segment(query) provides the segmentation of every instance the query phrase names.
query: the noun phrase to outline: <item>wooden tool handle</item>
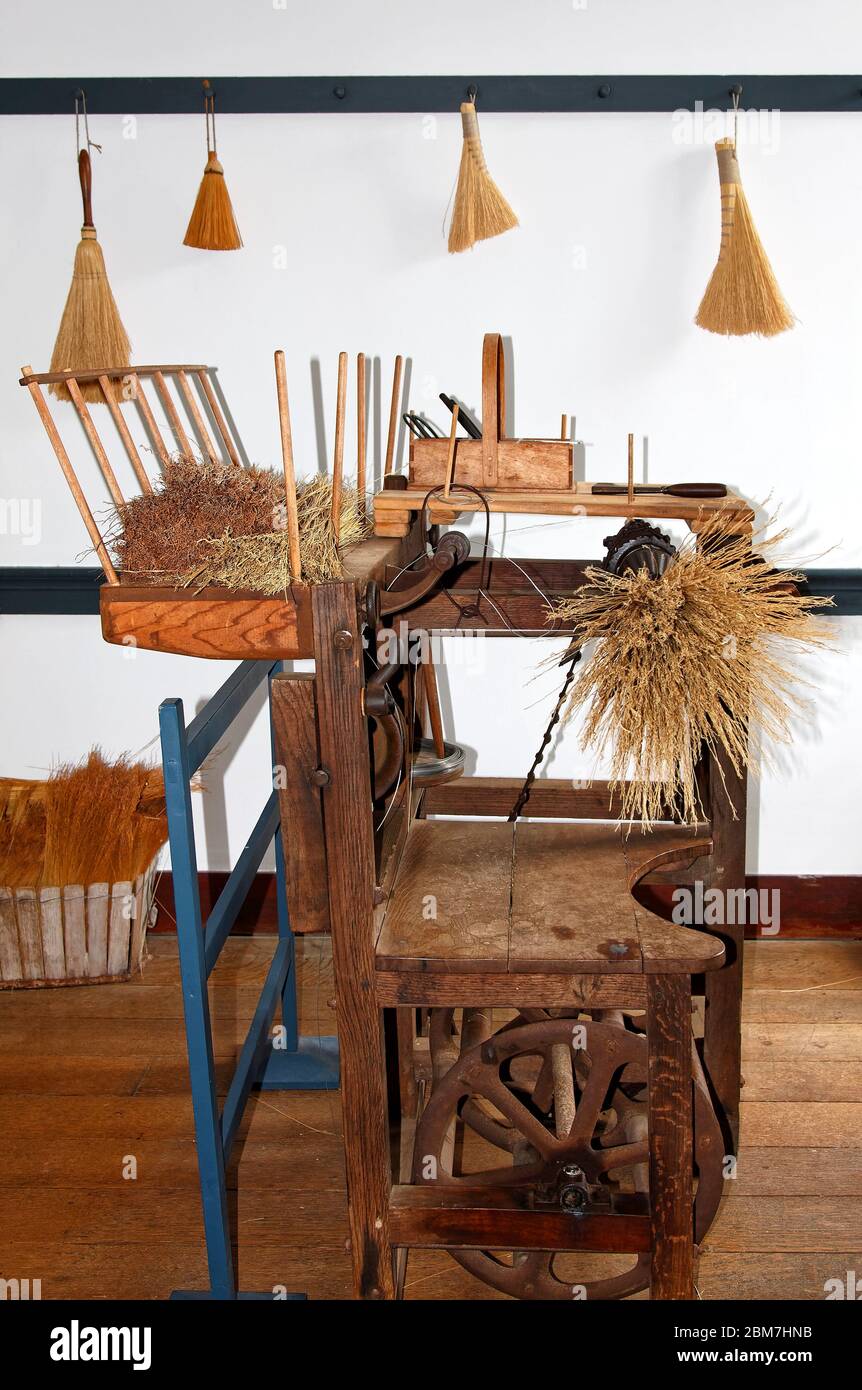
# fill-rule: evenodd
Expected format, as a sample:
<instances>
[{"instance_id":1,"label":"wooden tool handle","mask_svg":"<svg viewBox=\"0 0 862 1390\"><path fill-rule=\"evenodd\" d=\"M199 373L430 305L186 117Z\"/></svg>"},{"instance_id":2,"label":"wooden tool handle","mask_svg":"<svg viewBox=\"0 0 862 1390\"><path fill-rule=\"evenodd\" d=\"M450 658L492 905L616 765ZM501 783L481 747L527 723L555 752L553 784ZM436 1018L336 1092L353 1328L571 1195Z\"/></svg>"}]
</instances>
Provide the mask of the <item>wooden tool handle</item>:
<instances>
[{"instance_id":1,"label":"wooden tool handle","mask_svg":"<svg viewBox=\"0 0 862 1390\"><path fill-rule=\"evenodd\" d=\"M483 481L486 486L495 486L498 478L498 442L505 437L505 386L504 382L505 364L503 342L500 333L487 333L483 341L482 378L482 403Z\"/></svg>"},{"instance_id":2,"label":"wooden tool handle","mask_svg":"<svg viewBox=\"0 0 862 1390\"><path fill-rule=\"evenodd\" d=\"M331 504L331 517L335 538L337 544L340 538L342 494L344 435L345 423L348 353L342 350L339 354L338 365L335 435L332 493Z\"/></svg>"},{"instance_id":3,"label":"wooden tool handle","mask_svg":"<svg viewBox=\"0 0 862 1390\"><path fill-rule=\"evenodd\" d=\"M384 470L384 477L391 476L393 468L397 433L398 410L401 391L401 384L403 364L403 359L401 355L397 355L395 361L386 452Z\"/></svg>"},{"instance_id":4,"label":"wooden tool handle","mask_svg":"<svg viewBox=\"0 0 862 1390\"><path fill-rule=\"evenodd\" d=\"M94 226L92 207L92 167L88 150L82 149L79 153L78 159L79 177L83 203L83 217L84 225L90 227Z\"/></svg>"},{"instance_id":5,"label":"wooden tool handle","mask_svg":"<svg viewBox=\"0 0 862 1390\"><path fill-rule=\"evenodd\" d=\"M726 485L714 483L682 483L673 485L658 485L638 484L634 485L634 494L639 495L669 495L684 498L705 499L722 498L727 495ZM592 495L625 495L628 491L627 485L606 483L594 483L591 488Z\"/></svg>"},{"instance_id":6,"label":"wooden tool handle","mask_svg":"<svg viewBox=\"0 0 862 1390\"><path fill-rule=\"evenodd\" d=\"M698 498L719 498L727 496L727 489L725 485L708 483L682 483L684 484L669 485L664 490L667 494L676 496Z\"/></svg>"}]
</instances>

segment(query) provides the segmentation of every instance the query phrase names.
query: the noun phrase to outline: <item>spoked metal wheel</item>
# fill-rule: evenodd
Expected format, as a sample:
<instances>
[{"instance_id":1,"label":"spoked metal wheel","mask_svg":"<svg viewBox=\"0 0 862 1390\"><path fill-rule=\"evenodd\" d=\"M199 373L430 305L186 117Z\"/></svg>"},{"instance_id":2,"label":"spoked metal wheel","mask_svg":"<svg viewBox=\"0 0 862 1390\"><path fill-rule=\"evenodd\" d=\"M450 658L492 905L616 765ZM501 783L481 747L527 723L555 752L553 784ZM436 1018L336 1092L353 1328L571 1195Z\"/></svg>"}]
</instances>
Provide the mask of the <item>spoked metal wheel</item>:
<instances>
[{"instance_id":1,"label":"spoked metal wheel","mask_svg":"<svg viewBox=\"0 0 862 1390\"><path fill-rule=\"evenodd\" d=\"M626 1026L621 1013L600 1020L581 1016L553 1017L541 1010L531 1010L483 1042L463 1050L434 1085L417 1133L415 1180L453 1186L504 1186L530 1189L532 1202L569 1209L610 1201L612 1193L648 1192L648 1141L645 1097L647 1057L646 1037ZM578 1281L569 1271L576 1256L550 1252L449 1251L454 1259L488 1285L511 1296L527 1299L619 1299L649 1286L649 1255L638 1255L630 1268L605 1278ZM700 1241L711 1223L721 1195L721 1134L696 1056L694 1065L695 1150L698 1173L695 1238ZM451 1011L440 1011L444 1018L436 1020L438 1043L451 1026ZM458 1160L453 1136L460 1126L464 1156L471 1150L470 1161Z\"/></svg>"}]
</instances>

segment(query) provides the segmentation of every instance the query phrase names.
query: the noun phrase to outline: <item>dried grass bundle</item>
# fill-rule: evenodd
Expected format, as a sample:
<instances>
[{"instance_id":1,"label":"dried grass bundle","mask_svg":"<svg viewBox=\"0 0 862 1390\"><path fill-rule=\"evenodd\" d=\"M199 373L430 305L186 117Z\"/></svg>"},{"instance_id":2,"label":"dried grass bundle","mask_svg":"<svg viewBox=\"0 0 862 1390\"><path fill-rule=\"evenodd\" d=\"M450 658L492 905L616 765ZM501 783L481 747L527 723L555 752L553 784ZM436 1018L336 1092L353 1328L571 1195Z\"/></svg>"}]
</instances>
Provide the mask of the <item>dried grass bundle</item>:
<instances>
[{"instance_id":1,"label":"dried grass bundle","mask_svg":"<svg viewBox=\"0 0 862 1390\"><path fill-rule=\"evenodd\" d=\"M642 570L618 576L598 567L587 570L588 585L553 606L551 618L574 624L574 641L596 644L575 685L565 718L581 707L587 709L583 742L600 755L610 748L612 781L621 790L621 819L650 823L675 815L692 824L704 815L694 775L701 744L722 755L739 774L754 761L752 750L766 740L789 742L789 720L804 705L790 658L775 644L776 637L793 644L796 651L824 647L828 642L825 624L810 611L832 601L799 595L789 583L803 576L784 572L779 577L766 560L787 537L786 530L759 544L759 553L752 555L750 538L733 534L733 523L719 513L702 527L698 543L686 543L657 580ZM750 746L749 725L755 737Z\"/></svg>"},{"instance_id":2,"label":"dried grass bundle","mask_svg":"<svg viewBox=\"0 0 862 1390\"><path fill-rule=\"evenodd\" d=\"M273 471L252 467L240 467L207 458L201 461L180 454L167 463L153 493L133 497L117 514L114 537L109 541L116 562L126 575L138 575L155 583L188 571L200 561L199 543L225 535L253 535L271 532L284 502L283 482Z\"/></svg>"},{"instance_id":3,"label":"dried grass bundle","mask_svg":"<svg viewBox=\"0 0 862 1390\"><path fill-rule=\"evenodd\" d=\"M719 256L695 319L698 326L719 334L740 336L752 334L769 337L790 329L794 323L794 318L780 290L770 263L756 230L741 180L734 142L727 139L716 143L719 171L722 214L722 226Z\"/></svg>"},{"instance_id":4,"label":"dried grass bundle","mask_svg":"<svg viewBox=\"0 0 862 1390\"><path fill-rule=\"evenodd\" d=\"M317 583L339 578L344 573L338 548L366 538L372 529L365 512L365 500L355 488L343 488L341 497L339 539L336 543L332 522L332 479L321 475L297 485L297 506L300 548L301 574L291 574L288 531L281 529L263 534L237 535L227 534L202 542L199 548L202 557L197 565L177 581L184 586L216 585L232 589L248 589L268 595L276 595L285 591L292 582Z\"/></svg>"},{"instance_id":5,"label":"dried grass bundle","mask_svg":"<svg viewBox=\"0 0 862 1390\"><path fill-rule=\"evenodd\" d=\"M162 776L147 764L130 762L126 756L109 763L97 748L81 764L59 766L45 782L0 782L0 884L4 887L54 887L133 881L145 870L168 837Z\"/></svg>"}]
</instances>

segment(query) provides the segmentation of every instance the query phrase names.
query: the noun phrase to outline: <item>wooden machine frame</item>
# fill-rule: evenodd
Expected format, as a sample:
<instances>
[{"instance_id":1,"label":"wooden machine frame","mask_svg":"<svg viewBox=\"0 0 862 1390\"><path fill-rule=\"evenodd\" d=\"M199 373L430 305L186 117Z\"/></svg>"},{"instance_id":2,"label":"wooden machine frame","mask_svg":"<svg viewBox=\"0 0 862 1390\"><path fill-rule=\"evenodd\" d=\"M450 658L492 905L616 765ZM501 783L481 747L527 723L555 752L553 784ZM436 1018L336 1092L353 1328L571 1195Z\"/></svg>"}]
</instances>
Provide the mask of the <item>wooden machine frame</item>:
<instances>
[{"instance_id":1,"label":"wooden machine frame","mask_svg":"<svg viewBox=\"0 0 862 1390\"><path fill-rule=\"evenodd\" d=\"M375 501L376 536L344 554L344 579L314 586L298 584L278 598L208 589L199 594L126 584L111 564L41 390L62 376L115 500L123 497L77 381L97 378L136 476L145 471L111 391L112 373L37 375L24 368L22 383L32 396L108 576L100 598L105 640L152 650L266 662L313 657L314 674L273 674L271 689L274 763L284 772L279 791L285 890L292 932L330 930L334 965L354 1288L358 1299L391 1299L400 1293L409 1248L632 1252L648 1260L652 1298L691 1298L694 1276L691 988L706 998L702 1066L732 1153L738 1130L743 925L726 926L719 935L673 925L644 905L642 888L654 881L704 882L724 889L744 889L745 782L705 753L699 770L707 823L693 830L670 824L621 836L610 786L541 779L534 786L527 814L551 825L475 822L472 831L451 831L452 818L508 816L521 781L471 776L424 788L409 775L416 686L401 670L375 672L365 650L387 618L430 636L468 627L484 636L548 635L546 597L568 595L584 581L585 560L477 560L441 542L437 525L477 506L469 496L433 497L426 530L427 484L389 475ZM645 1014L648 1067L649 1193L602 1211L536 1207L510 1189L416 1181L413 1144L430 1083L424 1025L432 1008L639 1010ZM733 494L719 500L596 496L566 475L566 486L539 493L511 478L486 496L492 510L617 518L674 517L696 529L714 508L730 509L742 532L750 529L751 509ZM123 374L161 459L169 452L146 400L144 380L154 382L176 442L189 453L189 433L206 452L215 450L214 432L233 462L237 452L205 367L149 367ZM405 767L381 823L375 812L373 747L368 728L387 685L396 691L405 731ZM521 863L541 887L539 907L524 929L512 909L491 922L484 889L498 867L511 865L514 904ZM420 890L440 895L444 920L429 923L419 909ZM199 946L189 957L190 978L211 967ZM187 784L188 767L178 753L178 781ZM488 487L488 457L482 454L481 479ZM282 982L268 992L274 1008ZM188 434L176 405L188 411ZM482 1059L495 1055L486 1037ZM230 1297L227 1273L219 1295Z\"/></svg>"}]
</instances>

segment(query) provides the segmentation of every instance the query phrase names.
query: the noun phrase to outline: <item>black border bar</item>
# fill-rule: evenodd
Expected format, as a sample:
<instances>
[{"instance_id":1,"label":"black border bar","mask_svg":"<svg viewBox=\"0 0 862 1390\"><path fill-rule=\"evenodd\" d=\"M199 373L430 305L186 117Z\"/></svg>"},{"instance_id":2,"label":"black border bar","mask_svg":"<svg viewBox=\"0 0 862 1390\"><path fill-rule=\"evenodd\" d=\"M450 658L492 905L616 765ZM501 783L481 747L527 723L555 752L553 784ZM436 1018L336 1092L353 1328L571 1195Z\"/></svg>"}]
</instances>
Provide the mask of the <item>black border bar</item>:
<instances>
[{"instance_id":1,"label":"black border bar","mask_svg":"<svg viewBox=\"0 0 862 1390\"><path fill-rule=\"evenodd\" d=\"M219 114L260 113L425 113L454 111L474 88L480 112L654 112L693 111L699 101L706 110L729 108L733 87L742 87L740 109L796 111L862 111L862 77L855 75L710 75L531 75L263 76L208 76L217 98ZM90 114L201 114L203 76L161 77L6 78L0 81L0 115L68 115L73 109L76 91L85 90Z\"/></svg>"}]
</instances>

